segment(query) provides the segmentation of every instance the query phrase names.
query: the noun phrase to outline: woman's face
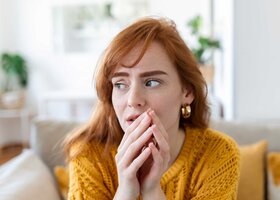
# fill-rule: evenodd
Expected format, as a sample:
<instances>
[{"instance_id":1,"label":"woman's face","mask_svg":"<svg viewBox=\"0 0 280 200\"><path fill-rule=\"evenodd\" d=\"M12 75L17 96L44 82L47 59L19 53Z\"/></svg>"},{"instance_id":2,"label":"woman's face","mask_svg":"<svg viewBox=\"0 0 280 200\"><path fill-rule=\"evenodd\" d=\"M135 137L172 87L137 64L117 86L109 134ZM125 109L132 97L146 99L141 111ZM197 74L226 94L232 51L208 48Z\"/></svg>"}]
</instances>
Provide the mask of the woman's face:
<instances>
[{"instance_id":1,"label":"woman's face","mask_svg":"<svg viewBox=\"0 0 280 200\"><path fill-rule=\"evenodd\" d=\"M127 66L131 66L139 56L141 50L140 46L135 48L121 60L120 64L113 73L112 84L113 84L112 99L113 106L122 129L125 130L141 113L145 112L148 108L152 108L160 119L167 132L170 134L179 129L180 109L183 104L189 104L193 101L193 97L192 93L182 86L176 69L169 58L165 50L159 43L153 42L149 47L138 64L132 67L124 67Z\"/></svg>"}]
</instances>

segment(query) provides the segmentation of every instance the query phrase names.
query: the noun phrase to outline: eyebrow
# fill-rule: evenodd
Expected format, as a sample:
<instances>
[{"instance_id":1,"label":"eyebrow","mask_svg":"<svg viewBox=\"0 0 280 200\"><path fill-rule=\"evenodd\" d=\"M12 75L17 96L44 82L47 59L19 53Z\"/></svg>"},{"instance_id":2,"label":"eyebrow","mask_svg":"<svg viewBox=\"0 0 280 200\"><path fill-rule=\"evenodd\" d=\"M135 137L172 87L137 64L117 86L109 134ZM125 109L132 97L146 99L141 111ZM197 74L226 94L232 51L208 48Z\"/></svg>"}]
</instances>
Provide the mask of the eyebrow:
<instances>
[{"instance_id":1,"label":"eyebrow","mask_svg":"<svg viewBox=\"0 0 280 200\"><path fill-rule=\"evenodd\" d=\"M150 71L141 73L140 76L140 77L144 78L142 77L147 77L157 75L167 75L167 73L163 71L157 70L153 71ZM130 75L126 72L117 72L113 74L112 78L119 77L124 77L122 76L127 77Z\"/></svg>"}]
</instances>

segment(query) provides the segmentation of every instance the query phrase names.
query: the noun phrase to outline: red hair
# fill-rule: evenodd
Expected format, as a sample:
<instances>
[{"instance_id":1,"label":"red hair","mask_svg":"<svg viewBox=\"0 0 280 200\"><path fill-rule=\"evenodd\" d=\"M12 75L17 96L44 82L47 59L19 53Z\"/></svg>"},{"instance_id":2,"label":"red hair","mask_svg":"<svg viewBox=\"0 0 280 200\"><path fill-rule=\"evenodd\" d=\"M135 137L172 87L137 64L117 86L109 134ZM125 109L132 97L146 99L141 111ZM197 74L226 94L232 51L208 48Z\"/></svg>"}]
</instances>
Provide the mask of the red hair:
<instances>
[{"instance_id":1,"label":"red hair","mask_svg":"<svg viewBox=\"0 0 280 200\"><path fill-rule=\"evenodd\" d=\"M139 57L132 66L136 64L140 61L150 44L155 41L161 44L166 51L177 70L179 76L182 84L190 89L193 92L194 100L191 105L192 111L191 116L187 119L182 118L180 121L180 126L190 126L203 129L208 127L209 119L209 108L207 102L207 86L201 74L196 61L191 52L179 34L173 21L163 18L149 18L141 19L132 24L119 33L112 41L105 51L103 56L100 61L95 76L96 89L98 98L98 102L93 113L92 119L84 126L73 135L66 140L65 149L68 155L72 145L78 141L81 141L81 144L88 143L93 141L105 144L105 150L108 151L110 146L119 144L123 135L123 131L118 122L112 103L112 88L111 77L116 67L124 56L128 54L133 48L140 44L143 46ZM75 155L79 153L78 151Z\"/></svg>"}]
</instances>

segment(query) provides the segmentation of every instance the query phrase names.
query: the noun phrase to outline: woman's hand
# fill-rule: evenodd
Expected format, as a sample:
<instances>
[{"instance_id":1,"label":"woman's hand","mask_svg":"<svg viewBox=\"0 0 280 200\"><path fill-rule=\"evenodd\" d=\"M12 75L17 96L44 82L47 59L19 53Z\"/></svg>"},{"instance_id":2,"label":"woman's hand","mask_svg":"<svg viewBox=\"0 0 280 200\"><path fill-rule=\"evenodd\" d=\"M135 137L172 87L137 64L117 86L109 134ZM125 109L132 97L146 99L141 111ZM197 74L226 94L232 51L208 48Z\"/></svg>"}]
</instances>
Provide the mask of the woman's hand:
<instances>
[{"instance_id":1,"label":"woman's hand","mask_svg":"<svg viewBox=\"0 0 280 200\"><path fill-rule=\"evenodd\" d=\"M119 181L119 185L114 199L136 199L141 192L143 199L147 196L152 197L152 196L165 198L160 186L160 181L163 173L167 170L170 158L168 139L168 135L165 130L159 119L153 110L149 109L136 119L126 130L122 140L118 148L118 152L115 158L116 160ZM158 144L150 142L145 150L141 151L153 135Z\"/></svg>"},{"instance_id":2,"label":"woman's hand","mask_svg":"<svg viewBox=\"0 0 280 200\"><path fill-rule=\"evenodd\" d=\"M122 140L118 148L118 152L115 157L117 167L118 175L118 179L119 185L114 199L136 199L140 192L140 184L138 178L138 172L140 168L150 155L151 155L152 151L150 148L146 148L145 150L141 152L142 148L152 135L153 134L153 130L150 126L152 119L147 113L151 110L149 109L136 119L126 130Z\"/></svg>"},{"instance_id":3,"label":"woman's hand","mask_svg":"<svg viewBox=\"0 0 280 200\"><path fill-rule=\"evenodd\" d=\"M161 178L164 173L168 168L170 159L170 150L168 141L168 135L165 129L157 116L154 111L148 111L149 115L152 119L152 124L151 130L157 142L156 146L153 142L149 143L149 147L151 150L151 155L143 164L140 169L140 177L139 175L141 189L141 193L144 200L146 195L149 197L154 196L163 196L163 193L160 187L160 182Z\"/></svg>"}]
</instances>

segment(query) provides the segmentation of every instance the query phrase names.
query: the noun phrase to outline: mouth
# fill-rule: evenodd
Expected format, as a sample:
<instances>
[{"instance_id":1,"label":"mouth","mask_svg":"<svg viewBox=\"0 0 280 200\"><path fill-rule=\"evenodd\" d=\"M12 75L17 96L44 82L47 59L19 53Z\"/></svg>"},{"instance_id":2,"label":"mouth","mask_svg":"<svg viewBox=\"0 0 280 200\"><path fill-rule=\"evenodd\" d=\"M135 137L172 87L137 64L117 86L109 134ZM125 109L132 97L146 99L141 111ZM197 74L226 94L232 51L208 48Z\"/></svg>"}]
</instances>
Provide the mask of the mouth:
<instances>
[{"instance_id":1,"label":"mouth","mask_svg":"<svg viewBox=\"0 0 280 200\"><path fill-rule=\"evenodd\" d=\"M129 125L133 123L140 115L141 114L135 114L137 115L132 115L127 118L126 121Z\"/></svg>"}]
</instances>

